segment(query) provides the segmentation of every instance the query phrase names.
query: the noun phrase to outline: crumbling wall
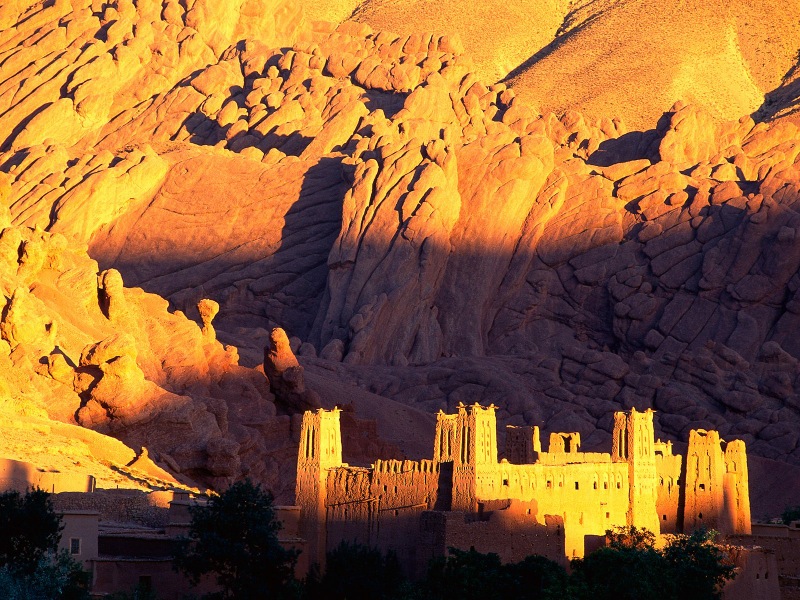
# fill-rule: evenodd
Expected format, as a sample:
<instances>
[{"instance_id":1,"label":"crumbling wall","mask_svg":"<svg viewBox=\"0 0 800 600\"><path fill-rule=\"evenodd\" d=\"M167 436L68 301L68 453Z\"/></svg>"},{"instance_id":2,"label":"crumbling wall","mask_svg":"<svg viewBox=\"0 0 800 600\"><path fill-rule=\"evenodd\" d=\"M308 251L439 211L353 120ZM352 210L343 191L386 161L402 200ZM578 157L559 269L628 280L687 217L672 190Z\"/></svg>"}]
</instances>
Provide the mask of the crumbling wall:
<instances>
[{"instance_id":1,"label":"crumbling wall","mask_svg":"<svg viewBox=\"0 0 800 600\"><path fill-rule=\"evenodd\" d=\"M681 479L683 456L672 454L672 442L663 443L659 440L655 445L655 459L658 478L657 499L656 509L660 520L660 527L661 533L677 533L682 531L682 516Z\"/></svg>"},{"instance_id":2,"label":"crumbling wall","mask_svg":"<svg viewBox=\"0 0 800 600\"><path fill-rule=\"evenodd\" d=\"M746 534L751 532L748 472L745 444L738 439L726 444L716 431L691 430L686 460L684 531L688 532L703 527L730 534Z\"/></svg>"},{"instance_id":3,"label":"crumbling wall","mask_svg":"<svg viewBox=\"0 0 800 600\"><path fill-rule=\"evenodd\" d=\"M342 455L340 417L340 412L337 408L330 411L320 409L315 412L308 411L304 413L300 431L300 443L298 455L296 489L296 504L301 508L300 527L301 537L308 541L306 548L309 564L316 563L324 567L327 531L325 523L326 512L327 479L330 470L342 466Z\"/></svg>"},{"instance_id":4,"label":"crumbling wall","mask_svg":"<svg viewBox=\"0 0 800 600\"><path fill-rule=\"evenodd\" d=\"M508 425L506 428L506 436L505 455L507 460L513 464L532 464L536 461L541 450L540 433L539 427L535 426L520 426L520 427Z\"/></svg>"},{"instance_id":5,"label":"crumbling wall","mask_svg":"<svg viewBox=\"0 0 800 600\"><path fill-rule=\"evenodd\" d=\"M422 512L433 508L436 503L440 472L439 464L432 461L387 460L376 462L372 468L342 467L328 471L326 495L326 518L328 538L328 551L334 548L342 541L356 542L386 550L391 549L395 551L402 564L415 565L418 541L419 517Z\"/></svg>"},{"instance_id":6,"label":"crumbling wall","mask_svg":"<svg viewBox=\"0 0 800 600\"><path fill-rule=\"evenodd\" d=\"M778 568L775 551L769 548L753 547L727 546L722 549L732 561L736 569L735 577L731 580L727 581L723 589L723 600L781 600L782 595L779 583Z\"/></svg>"},{"instance_id":7,"label":"crumbling wall","mask_svg":"<svg viewBox=\"0 0 800 600\"><path fill-rule=\"evenodd\" d=\"M162 495L136 490L98 490L94 493L64 492L55 494L52 498L54 507L58 511L95 511L99 513L101 521L125 524L134 524L142 526L157 528L165 527L169 522L169 504L164 502Z\"/></svg>"}]
</instances>

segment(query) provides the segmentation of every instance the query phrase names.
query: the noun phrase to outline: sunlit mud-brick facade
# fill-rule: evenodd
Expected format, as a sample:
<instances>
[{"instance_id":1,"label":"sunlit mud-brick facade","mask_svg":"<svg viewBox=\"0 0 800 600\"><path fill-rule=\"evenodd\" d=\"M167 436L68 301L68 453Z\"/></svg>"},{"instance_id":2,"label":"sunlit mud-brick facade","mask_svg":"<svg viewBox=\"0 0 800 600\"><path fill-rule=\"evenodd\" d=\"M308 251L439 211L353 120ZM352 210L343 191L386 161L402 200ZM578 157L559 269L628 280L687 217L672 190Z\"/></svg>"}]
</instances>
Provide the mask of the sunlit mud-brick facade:
<instances>
[{"instance_id":1,"label":"sunlit mud-brick facade","mask_svg":"<svg viewBox=\"0 0 800 600\"><path fill-rule=\"evenodd\" d=\"M342 462L339 410L306 412L302 423L296 494L301 511L301 535L306 539L310 562L323 562L325 553L344 541L355 541L395 552L410 570L421 568L432 555L444 553L447 545L480 546L480 551L496 551L506 560L520 560L531 553L562 559L583 556L587 536L602 536L614 526L634 525L658 533L689 531L701 526L712 527L724 533L750 533L750 518L746 457L743 441L723 442L715 431L691 431L687 463L672 451L672 444L654 440L653 410L615 413L611 453L581 452L579 433L550 433L548 451L542 451L539 427L507 427L504 459L499 460L495 408L477 405L459 406L457 414L438 413L432 460L379 460L369 467L353 467ZM427 511L451 514L438 518Z\"/></svg>"}]
</instances>

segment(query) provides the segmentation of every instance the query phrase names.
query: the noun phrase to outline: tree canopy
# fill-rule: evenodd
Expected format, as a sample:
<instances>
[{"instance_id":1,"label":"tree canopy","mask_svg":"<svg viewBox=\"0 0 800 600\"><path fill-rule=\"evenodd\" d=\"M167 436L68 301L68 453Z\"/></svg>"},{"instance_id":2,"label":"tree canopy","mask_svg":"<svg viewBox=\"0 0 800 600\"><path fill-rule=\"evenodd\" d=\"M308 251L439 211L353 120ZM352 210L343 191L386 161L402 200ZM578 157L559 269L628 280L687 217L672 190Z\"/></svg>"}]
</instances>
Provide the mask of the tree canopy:
<instances>
[{"instance_id":1,"label":"tree canopy","mask_svg":"<svg viewBox=\"0 0 800 600\"><path fill-rule=\"evenodd\" d=\"M89 598L90 575L65 551L57 551L63 527L60 517L56 514L49 494L41 490L30 490L25 493L10 491L0 494L0 598L7 600L84 600Z\"/></svg>"},{"instance_id":2,"label":"tree canopy","mask_svg":"<svg viewBox=\"0 0 800 600\"><path fill-rule=\"evenodd\" d=\"M656 537L648 531L630 527L609 532L609 545L594 552L583 559L572 561L574 586L584 598L595 600L715 600L721 599L723 583L734 576L734 568L722 551L713 542L714 534L701 530L689 535L671 535L664 549L656 549Z\"/></svg>"},{"instance_id":3,"label":"tree canopy","mask_svg":"<svg viewBox=\"0 0 800 600\"><path fill-rule=\"evenodd\" d=\"M188 536L181 544L174 562L177 569L185 573L195 585L206 575L213 574L222 591L212 597L241 600L262 600L266 598L284 598L291 587L298 552L282 548L277 536L281 526L275 514L272 494L246 480L234 484L221 494L211 498L207 505L198 505L190 508L191 520Z\"/></svg>"},{"instance_id":4,"label":"tree canopy","mask_svg":"<svg viewBox=\"0 0 800 600\"><path fill-rule=\"evenodd\" d=\"M38 489L29 491L24 494L13 490L0 494L0 567L7 567L11 572L28 575L34 572L45 555L50 551L55 551L60 540L63 527L59 516L55 513L49 493Z\"/></svg>"}]
</instances>

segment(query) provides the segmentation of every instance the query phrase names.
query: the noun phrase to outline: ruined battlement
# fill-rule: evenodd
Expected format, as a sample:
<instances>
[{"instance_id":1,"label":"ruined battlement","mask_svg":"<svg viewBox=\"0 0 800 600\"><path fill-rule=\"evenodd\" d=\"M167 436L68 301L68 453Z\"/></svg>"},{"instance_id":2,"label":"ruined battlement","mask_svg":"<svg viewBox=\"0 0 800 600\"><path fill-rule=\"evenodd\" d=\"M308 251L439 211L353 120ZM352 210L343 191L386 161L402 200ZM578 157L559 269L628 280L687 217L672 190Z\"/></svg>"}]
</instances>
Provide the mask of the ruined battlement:
<instances>
[{"instance_id":1,"label":"ruined battlement","mask_svg":"<svg viewBox=\"0 0 800 600\"><path fill-rule=\"evenodd\" d=\"M377 473L384 473L395 474L412 472L413 473L438 473L440 464L432 460L425 459L420 461L402 460L390 459L388 460L378 460L373 464L372 469Z\"/></svg>"},{"instance_id":2,"label":"ruined battlement","mask_svg":"<svg viewBox=\"0 0 800 600\"><path fill-rule=\"evenodd\" d=\"M586 453L582 452L543 452L538 455L538 463L542 464L553 465L579 464L584 463L611 463L612 459L611 454L591 452Z\"/></svg>"}]
</instances>

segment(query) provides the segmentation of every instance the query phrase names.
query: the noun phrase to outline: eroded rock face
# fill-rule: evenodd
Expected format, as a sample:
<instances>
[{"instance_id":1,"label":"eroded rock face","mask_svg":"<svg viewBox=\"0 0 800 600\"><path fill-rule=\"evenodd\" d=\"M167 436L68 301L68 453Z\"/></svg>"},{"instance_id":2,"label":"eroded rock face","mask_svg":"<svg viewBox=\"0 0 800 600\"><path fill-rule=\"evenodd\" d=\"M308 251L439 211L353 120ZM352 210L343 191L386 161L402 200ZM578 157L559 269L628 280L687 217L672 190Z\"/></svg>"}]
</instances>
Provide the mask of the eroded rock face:
<instances>
[{"instance_id":1,"label":"eroded rock face","mask_svg":"<svg viewBox=\"0 0 800 600\"><path fill-rule=\"evenodd\" d=\"M504 84L485 85L453 39L438 35L399 36L353 23L318 25L297 34L303 20L284 3L265 3L277 10L255 29L234 17L217 20L211 3L167 4L160 13L121 4L100 14L56 5L34 11L28 20L0 15L18 25L0 47L15 49L4 64L21 100L0 116L2 138L0 220L0 250L1 283L7 306L0 327L12 387L32 386L53 415L107 431L194 476L219 485L245 474L275 486L291 474L291 412L329 403L322 380L431 411L477 401L497 404L500 421L580 433L585 449L608 444L614 409L659 409L661 436L683 440L694 427L745 440L752 454L800 464L799 303L798 221L800 132L792 121L719 120L696 106L678 103L647 131L631 132L611 117L592 121L575 112L541 115ZM101 29L107 33L91 43L96 60L71 59L42 45L17 47L38 26L64 21L55 34L68 48ZM130 47L148 55L120 86L103 87ZM25 58L55 61L35 90L28 84ZM0 89L0 101L11 107L11 85ZM246 1L234 15L250 15L255 5ZM44 134L54 115L61 129ZM62 387L70 393L48 401Z\"/></svg>"}]
</instances>

